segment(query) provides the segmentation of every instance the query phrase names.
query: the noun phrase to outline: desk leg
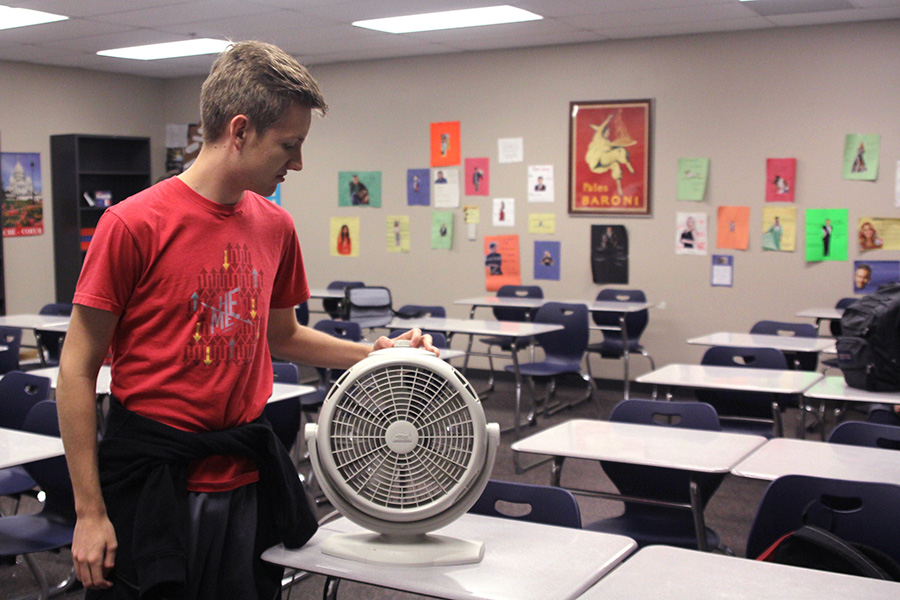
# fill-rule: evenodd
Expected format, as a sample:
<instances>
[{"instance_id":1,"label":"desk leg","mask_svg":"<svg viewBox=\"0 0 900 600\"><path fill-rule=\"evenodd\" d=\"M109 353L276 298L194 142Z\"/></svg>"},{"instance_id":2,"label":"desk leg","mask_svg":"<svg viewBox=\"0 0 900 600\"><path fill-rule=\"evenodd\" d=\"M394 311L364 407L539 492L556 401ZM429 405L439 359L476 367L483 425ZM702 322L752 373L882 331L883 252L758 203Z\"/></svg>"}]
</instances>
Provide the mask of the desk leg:
<instances>
[{"instance_id":1,"label":"desk leg","mask_svg":"<svg viewBox=\"0 0 900 600\"><path fill-rule=\"evenodd\" d=\"M621 333L623 340L623 352L624 374L624 388L623 399L628 401L630 394L630 383L629 362L628 339L626 321L626 313L621 313L619 318Z\"/></svg>"},{"instance_id":2,"label":"desk leg","mask_svg":"<svg viewBox=\"0 0 900 600\"><path fill-rule=\"evenodd\" d=\"M709 551L707 541L705 521L699 488L698 484L692 476L690 482L690 501L697 538L698 546L699 550L705 552Z\"/></svg>"},{"instance_id":3,"label":"desk leg","mask_svg":"<svg viewBox=\"0 0 900 600\"><path fill-rule=\"evenodd\" d=\"M565 457L561 456L557 456L553 458L553 464L551 470L551 485L555 487L561 487L561 475L563 466L565 461Z\"/></svg>"}]
</instances>

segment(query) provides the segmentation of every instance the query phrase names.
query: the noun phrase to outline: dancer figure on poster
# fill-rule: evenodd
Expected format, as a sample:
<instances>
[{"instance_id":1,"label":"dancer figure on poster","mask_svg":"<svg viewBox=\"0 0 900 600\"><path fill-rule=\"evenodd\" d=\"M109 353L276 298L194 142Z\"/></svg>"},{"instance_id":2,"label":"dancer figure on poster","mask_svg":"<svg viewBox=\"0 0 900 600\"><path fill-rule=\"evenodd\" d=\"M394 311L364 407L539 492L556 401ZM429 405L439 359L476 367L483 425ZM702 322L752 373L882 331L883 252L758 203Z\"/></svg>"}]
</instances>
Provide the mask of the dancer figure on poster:
<instances>
[{"instance_id":1,"label":"dancer figure on poster","mask_svg":"<svg viewBox=\"0 0 900 600\"><path fill-rule=\"evenodd\" d=\"M696 224L695 220L692 216L688 216L685 223L685 227L680 236L680 241L684 249L693 249L695 240L694 235L696 228Z\"/></svg>"},{"instance_id":2,"label":"dancer figure on poster","mask_svg":"<svg viewBox=\"0 0 900 600\"><path fill-rule=\"evenodd\" d=\"M634 169L631 164L627 148L638 143L627 135L610 141L610 122L615 115L611 114L600 126L590 125L596 131L586 151L585 159L591 171L598 174L609 172L616 184L618 195L623 195L621 181L623 174L621 165L625 165L629 172L634 174Z\"/></svg>"},{"instance_id":3,"label":"dancer figure on poster","mask_svg":"<svg viewBox=\"0 0 900 600\"><path fill-rule=\"evenodd\" d=\"M825 223L822 227L823 233L822 232L823 240L823 256L830 256L830 244L833 227L831 223L830 219L826 219Z\"/></svg>"},{"instance_id":4,"label":"dancer figure on poster","mask_svg":"<svg viewBox=\"0 0 900 600\"><path fill-rule=\"evenodd\" d=\"M787 181L780 175L776 175L773 182L776 188L776 194L784 194L790 191L790 188Z\"/></svg>"},{"instance_id":5,"label":"dancer figure on poster","mask_svg":"<svg viewBox=\"0 0 900 600\"><path fill-rule=\"evenodd\" d=\"M359 179L358 175L354 174L349 184L351 201L352 205L356 206L359 205L369 205L369 193L367 187Z\"/></svg>"},{"instance_id":6,"label":"dancer figure on poster","mask_svg":"<svg viewBox=\"0 0 900 600\"><path fill-rule=\"evenodd\" d=\"M485 256L485 265L488 269L488 274L491 276L497 276L502 275L502 255L497 250L497 243L492 241L489 245L490 252Z\"/></svg>"},{"instance_id":7,"label":"dancer figure on poster","mask_svg":"<svg viewBox=\"0 0 900 600\"><path fill-rule=\"evenodd\" d=\"M352 244L348 225L345 224L341 226L337 242L337 252L341 255L351 255L352 251Z\"/></svg>"},{"instance_id":8,"label":"dancer figure on poster","mask_svg":"<svg viewBox=\"0 0 900 600\"><path fill-rule=\"evenodd\" d=\"M475 191L479 191L481 182L484 177L484 172L477 166L475 166L473 171L472 180Z\"/></svg>"},{"instance_id":9,"label":"dancer figure on poster","mask_svg":"<svg viewBox=\"0 0 900 600\"><path fill-rule=\"evenodd\" d=\"M866 151L864 142L860 142L854 162L851 168L851 172L858 173L865 172L867 169L864 156Z\"/></svg>"},{"instance_id":10,"label":"dancer figure on poster","mask_svg":"<svg viewBox=\"0 0 900 600\"><path fill-rule=\"evenodd\" d=\"M781 241L783 233L783 228L781 224L778 216L775 216L773 225L765 232L770 234L774 246L776 250L781 250Z\"/></svg>"}]
</instances>

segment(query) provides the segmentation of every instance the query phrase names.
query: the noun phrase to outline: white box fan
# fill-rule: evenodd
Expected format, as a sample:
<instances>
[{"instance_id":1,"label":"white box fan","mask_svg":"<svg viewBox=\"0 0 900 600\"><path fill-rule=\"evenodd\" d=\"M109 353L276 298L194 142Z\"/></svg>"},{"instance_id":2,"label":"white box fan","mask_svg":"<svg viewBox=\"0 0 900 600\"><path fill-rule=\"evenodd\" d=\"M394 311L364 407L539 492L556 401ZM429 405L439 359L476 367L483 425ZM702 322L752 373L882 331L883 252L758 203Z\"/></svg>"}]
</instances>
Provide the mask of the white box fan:
<instances>
[{"instance_id":1,"label":"white box fan","mask_svg":"<svg viewBox=\"0 0 900 600\"><path fill-rule=\"evenodd\" d=\"M305 435L313 468L325 496L344 517L373 532L331 534L320 547L325 554L366 562L411 565L448 565L480 562L484 551L483 543L428 533L447 525L466 512L479 498L490 477L501 433L496 423L486 424L483 409L472 387L456 369L427 350L409 347L408 341L396 340L394 347L374 352L345 372L326 396L317 424L307 424Z\"/></svg>"}]
</instances>

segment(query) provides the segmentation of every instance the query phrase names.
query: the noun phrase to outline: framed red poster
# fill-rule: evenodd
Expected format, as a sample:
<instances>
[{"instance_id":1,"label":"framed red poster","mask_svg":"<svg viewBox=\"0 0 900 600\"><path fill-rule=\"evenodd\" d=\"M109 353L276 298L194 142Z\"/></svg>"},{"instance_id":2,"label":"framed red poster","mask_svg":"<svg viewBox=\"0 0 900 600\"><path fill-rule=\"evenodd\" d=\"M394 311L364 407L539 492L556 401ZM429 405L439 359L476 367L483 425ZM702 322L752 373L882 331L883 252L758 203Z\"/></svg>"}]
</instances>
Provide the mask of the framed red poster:
<instances>
[{"instance_id":1,"label":"framed red poster","mask_svg":"<svg viewBox=\"0 0 900 600\"><path fill-rule=\"evenodd\" d=\"M651 216L650 190L652 100L638 100L570 102L569 143L569 193L568 210L570 215L602 215Z\"/></svg>"}]
</instances>

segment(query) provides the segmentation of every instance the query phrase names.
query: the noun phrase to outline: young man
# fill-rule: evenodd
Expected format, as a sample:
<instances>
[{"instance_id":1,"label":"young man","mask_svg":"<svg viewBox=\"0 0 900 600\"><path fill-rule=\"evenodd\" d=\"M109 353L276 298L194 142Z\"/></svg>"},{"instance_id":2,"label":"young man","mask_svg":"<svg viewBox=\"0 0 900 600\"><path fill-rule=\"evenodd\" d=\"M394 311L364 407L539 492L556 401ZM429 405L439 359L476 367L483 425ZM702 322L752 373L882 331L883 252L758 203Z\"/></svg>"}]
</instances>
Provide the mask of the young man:
<instances>
[{"instance_id":1,"label":"young man","mask_svg":"<svg viewBox=\"0 0 900 600\"><path fill-rule=\"evenodd\" d=\"M307 70L277 47L255 42L236 43L216 60L201 91L202 150L190 169L108 209L100 221L74 297L75 305L61 361L57 395L61 428L75 495L77 521L72 548L75 571L91 598L232 598L269 600L279 592L280 572L261 562L258 553L271 543L302 544L315 532L315 522L292 465L267 424L258 421L272 388L271 356L323 367L347 368L373 351L393 344L382 337L372 347L342 341L297 324L293 307L310 297L296 232L290 215L266 199L289 172L302 169L301 147L309 132L312 112L328 109L317 86ZM111 406L102 442L97 443L95 384L97 372L111 349L113 374ZM405 335L413 344L434 351L429 337L414 329Z\"/></svg>"}]
</instances>

